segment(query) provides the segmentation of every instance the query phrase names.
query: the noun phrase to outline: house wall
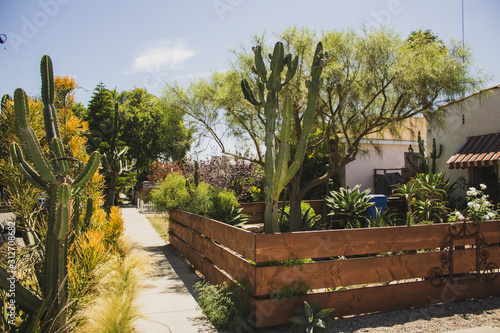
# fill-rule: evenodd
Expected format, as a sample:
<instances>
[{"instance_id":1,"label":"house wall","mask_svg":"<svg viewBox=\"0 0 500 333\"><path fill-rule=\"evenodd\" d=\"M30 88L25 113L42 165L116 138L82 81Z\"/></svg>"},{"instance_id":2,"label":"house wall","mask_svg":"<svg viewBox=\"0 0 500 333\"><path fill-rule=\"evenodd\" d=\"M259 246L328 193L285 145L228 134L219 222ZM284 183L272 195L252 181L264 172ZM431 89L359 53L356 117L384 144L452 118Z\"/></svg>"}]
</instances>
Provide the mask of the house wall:
<instances>
[{"instance_id":1,"label":"house wall","mask_svg":"<svg viewBox=\"0 0 500 333\"><path fill-rule=\"evenodd\" d=\"M360 147L360 151L364 151L364 153L360 152L354 161L346 165L341 175L342 186L351 188L359 184L361 185L361 190L369 189L374 189L374 169L397 169L405 167L404 155L411 144L416 152L418 151L418 133L420 130L422 139L425 143L427 132L425 119L421 117L413 117L405 120L400 123L398 129L399 135L397 136L391 134L388 130L378 133L369 135L363 142Z\"/></svg>"},{"instance_id":2,"label":"house wall","mask_svg":"<svg viewBox=\"0 0 500 333\"><path fill-rule=\"evenodd\" d=\"M408 150L410 143L417 152L417 140L402 140L398 141L392 140L377 140L372 143L366 143L362 144L361 149L366 150L366 154L359 154L355 161L348 164L345 169L345 186L352 188L358 184L362 184L360 190L364 190L368 188L374 189L374 169L395 169L404 167L404 155ZM380 153L374 148L374 144L381 149ZM371 194L377 194L372 191Z\"/></svg>"},{"instance_id":3,"label":"house wall","mask_svg":"<svg viewBox=\"0 0 500 333\"><path fill-rule=\"evenodd\" d=\"M500 86L495 86L466 97L443 106L439 110L443 114L430 118L427 127L428 146L432 147L432 141L435 137L437 146L442 145L443 150L440 157L437 161L437 171L445 172L452 182L457 180L461 176L468 180L468 169L449 169L446 163L449 158L455 154L465 141L467 137L495 133L500 132L500 121L498 121L500 114Z\"/></svg>"}]
</instances>

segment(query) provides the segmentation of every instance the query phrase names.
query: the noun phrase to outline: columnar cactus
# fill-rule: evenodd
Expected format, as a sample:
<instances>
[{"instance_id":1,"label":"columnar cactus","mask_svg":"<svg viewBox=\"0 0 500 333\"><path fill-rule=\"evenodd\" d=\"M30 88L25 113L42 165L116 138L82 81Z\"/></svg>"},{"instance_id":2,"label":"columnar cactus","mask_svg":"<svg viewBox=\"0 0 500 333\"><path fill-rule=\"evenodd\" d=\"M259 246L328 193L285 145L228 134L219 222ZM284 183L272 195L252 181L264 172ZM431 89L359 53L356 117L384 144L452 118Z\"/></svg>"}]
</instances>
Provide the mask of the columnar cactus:
<instances>
[{"instance_id":1,"label":"columnar cactus","mask_svg":"<svg viewBox=\"0 0 500 333\"><path fill-rule=\"evenodd\" d=\"M113 126L112 139L110 147L110 153L103 153L103 164L104 170L109 179L110 183L109 184L106 202L106 210L109 214L111 208L114 204L114 200L116 188L116 184L119 176L124 173L131 171L137 161L134 158L129 166L125 156L126 153L130 147L126 147L119 152L116 148L116 142L117 136L121 127L121 123L118 118L118 103L115 103L114 122Z\"/></svg>"},{"instance_id":2,"label":"columnar cactus","mask_svg":"<svg viewBox=\"0 0 500 333\"><path fill-rule=\"evenodd\" d=\"M426 151L424 143L424 140L422 140L420 130L418 133L418 142L419 152L415 153L411 145L409 147L409 153L420 158L420 163L419 168L421 173L430 173L428 172L436 173L436 160L441 157L442 151L442 144L439 148L439 154L436 147L436 141L434 137L433 141L432 150L428 156L426 155ZM432 163L430 169L428 163L427 158L429 158Z\"/></svg>"},{"instance_id":3,"label":"columnar cactus","mask_svg":"<svg viewBox=\"0 0 500 333\"><path fill-rule=\"evenodd\" d=\"M54 86L51 57L44 55L41 62L42 90L42 98L44 106L44 118L47 140L50 145L50 160L46 157L29 121L28 98L22 89L17 89L14 94L14 105L16 117L15 125L21 146L13 142L10 150L12 161L33 185L45 191L49 195L48 223L44 272L44 279L41 283L43 300L50 306L49 316L57 317L59 324L55 326L62 327L66 319L64 308L68 295L66 279L67 275L67 241L71 212L71 201L80 191L98 169L100 157L98 152L92 153L88 161L73 179L70 174L71 170L68 164L69 161L75 161L75 159L67 156L62 142L60 138L56 110L53 104L54 94Z\"/></svg>"},{"instance_id":4,"label":"columnar cactus","mask_svg":"<svg viewBox=\"0 0 500 333\"><path fill-rule=\"evenodd\" d=\"M283 86L287 85L296 73L299 61L298 56L293 58L291 54L284 55L284 45L279 41L275 46L273 53L269 55L271 60L269 77L261 52L261 46L253 47L255 64L252 68L257 76L258 100L252 91L247 80L243 79L241 85L245 98L252 104L259 107L264 107L266 133L265 138L266 151L265 158L265 198L264 228L266 233L279 232L278 211L278 202L280 193L298 170L304 159L308 136L314 122L316 100L320 90L322 70L326 62L321 42L317 45L311 69L311 80L305 81L308 89L308 96L307 105L302 118L302 132L298 139L295 154L292 162L289 166L290 156L290 142L292 130L292 122L293 116L292 101L290 96L286 97L281 108L279 102L279 94ZM282 116L279 132L279 138L276 133L279 113ZM284 81L281 81L285 65L287 69ZM266 88L268 92L266 97L263 96Z\"/></svg>"}]
</instances>

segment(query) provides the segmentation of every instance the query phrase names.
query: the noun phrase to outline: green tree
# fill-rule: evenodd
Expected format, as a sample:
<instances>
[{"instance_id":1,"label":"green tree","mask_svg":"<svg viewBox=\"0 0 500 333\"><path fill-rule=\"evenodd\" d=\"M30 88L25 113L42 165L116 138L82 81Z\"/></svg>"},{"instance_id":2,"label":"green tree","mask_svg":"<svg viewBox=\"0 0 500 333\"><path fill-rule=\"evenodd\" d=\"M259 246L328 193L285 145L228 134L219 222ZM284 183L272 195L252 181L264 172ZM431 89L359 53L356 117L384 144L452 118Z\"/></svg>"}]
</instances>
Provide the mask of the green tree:
<instances>
[{"instance_id":1,"label":"green tree","mask_svg":"<svg viewBox=\"0 0 500 333\"><path fill-rule=\"evenodd\" d=\"M286 30L277 36L283 41L287 52L299 56L299 65L295 77L280 94L282 101L287 94L292 97L293 119L291 146L295 148L302 131L301 122L305 108L306 95L305 78L310 75L307 64L311 63L315 44L321 39L329 58L323 73L324 83L316 106L315 123L308 140L307 156L318 153L328 158L327 171L307 182L303 181L303 164L288 185L290 197L290 230L298 230L300 219L300 202L310 190L326 182L347 164L355 160L359 152L362 140L369 135L387 129L395 133L402 132L402 120L419 115L425 116L436 111L438 106L478 87L482 80L470 75L470 52L456 43L446 47L432 32L415 32L406 40L390 29L330 31L323 33L319 38L308 28L300 29L295 27ZM248 78L251 86L257 87L257 75L251 70L252 56L249 50L234 51L233 69L222 73L216 73L208 80L202 79L192 83L188 89L173 85L167 88L167 93L175 98L173 104L190 116L213 136L223 152L232 155L214 129L214 125L222 119L230 128L231 134L253 144L256 156L252 161L263 165L264 159L261 150L263 146L264 117L260 109L244 101L242 93L238 92L239 79ZM255 43L268 50L264 38L255 38Z\"/></svg>"},{"instance_id":2,"label":"green tree","mask_svg":"<svg viewBox=\"0 0 500 333\"><path fill-rule=\"evenodd\" d=\"M113 92L106 88L104 83L100 82L96 87L92 96L89 102L87 110L84 115L84 120L88 122L90 134L87 135L91 151L97 149L101 154L109 151L113 130L113 115L114 111ZM122 147L122 144L117 145Z\"/></svg>"},{"instance_id":3,"label":"green tree","mask_svg":"<svg viewBox=\"0 0 500 333\"><path fill-rule=\"evenodd\" d=\"M155 96L148 93L145 89L140 88L136 88L132 90L120 93L118 97L118 101L121 105L122 115L122 130L119 139L129 147L128 155L136 159L136 167L141 174L143 179L148 173L150 164L155 161L171 161L182 160L186 155L190 148L192 137L192 130L186 127L183 120L183 113L169 107L165 99L159 99Z\"/></svg>"}]
</instances>

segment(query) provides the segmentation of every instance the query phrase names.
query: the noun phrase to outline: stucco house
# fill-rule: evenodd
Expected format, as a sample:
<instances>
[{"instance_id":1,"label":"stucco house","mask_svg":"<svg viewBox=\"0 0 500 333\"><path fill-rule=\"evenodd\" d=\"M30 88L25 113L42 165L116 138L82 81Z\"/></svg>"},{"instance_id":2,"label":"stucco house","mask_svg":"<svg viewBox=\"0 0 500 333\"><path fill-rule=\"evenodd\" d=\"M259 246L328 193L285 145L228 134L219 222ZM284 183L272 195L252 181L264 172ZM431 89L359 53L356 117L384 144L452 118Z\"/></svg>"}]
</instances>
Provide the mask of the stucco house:
<instances>
[{"instance_id":1,"label":"stucco house","mask_svg":"<svg viewBox=\"0 0 500 333\"><path fill-rule=\"evenodd\" d=\"M417 153L418 149L418 133L421 132L422 140L426 141L426 122L424 118L420 117L412 117L400 123L399 136L392 135L389 131L383 131L377 134L373 134L363 140L360 147L362 152L357 156L356 160L346 165L344 169L339 173L342 186L351 188L359 184L361 185L361 190L372 189L371 194L382 194L389 195L392 190L391 184L406 180L415 173L418 163L416 159L408 153L409 146L411 145Z\"/></svg>"},{"instance_id":2,"label":"stucco house","mask_svg":"<svg viewBox=\"0 0 500 333\"><path fill-rule=\"evenodd\" d=\"M434 138L437 144L443 147L442 155L437 161L437 171L444 172L451 182L460 181L467 186L477 186L481 183L485 184L491 189L490 195L494 195L494 190L498 188L498 182L500 151L500 84L480 91L440 107L441 114L428 119L427 130L427 137L430 143ZM465 188L461 188L454 195L464 195Z\"/></svg>"}]
</instances>

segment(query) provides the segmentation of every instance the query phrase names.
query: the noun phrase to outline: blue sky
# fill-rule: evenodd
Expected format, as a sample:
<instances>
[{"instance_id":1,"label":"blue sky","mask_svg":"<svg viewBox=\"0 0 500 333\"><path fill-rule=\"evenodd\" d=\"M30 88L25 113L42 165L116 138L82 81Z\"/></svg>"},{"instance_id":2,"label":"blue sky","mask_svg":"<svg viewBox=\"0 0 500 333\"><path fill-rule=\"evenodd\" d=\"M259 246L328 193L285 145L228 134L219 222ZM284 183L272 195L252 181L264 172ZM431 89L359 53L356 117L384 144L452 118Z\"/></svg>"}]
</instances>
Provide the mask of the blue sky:
<instances>
[{"instance_id":1,"label":"blue sky","mask_svg":"<svg viewBox=\"0 0 500 333\"><path fill-rule=\"evenodd\" d=\"M80 87L77 100L86 106L96 85L102 80L108 88L120 91L144 86L152 94L159 94L164 81L188 82L192 79L208 75L211 71L226 69L229 56L228 49L238 47L242 42L250 48L251 36L265 31L280 31L287 27L307 25L317 30L358 28L363 24L388 26L406 36L412 31L421 28L434 30L444 42L462 38L462 0L355 0L351 1L321 0L193 0L186 1L156 0L129 1L100 0L0 0L0 34L7 35L7 41L0 46L0 94L11 93L19 86L32 95L40 95L39 63L42 55L49 54L53 60L55 75L72 75ZM500 30L500 0L464 0L465 16L465 41L472 49L477 66L495 78L485 86L500 84L500 41L498 37Z\"/></svg>"}]
</instances>

